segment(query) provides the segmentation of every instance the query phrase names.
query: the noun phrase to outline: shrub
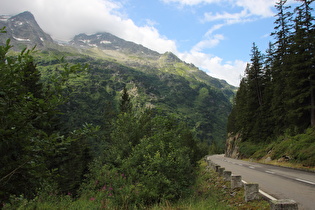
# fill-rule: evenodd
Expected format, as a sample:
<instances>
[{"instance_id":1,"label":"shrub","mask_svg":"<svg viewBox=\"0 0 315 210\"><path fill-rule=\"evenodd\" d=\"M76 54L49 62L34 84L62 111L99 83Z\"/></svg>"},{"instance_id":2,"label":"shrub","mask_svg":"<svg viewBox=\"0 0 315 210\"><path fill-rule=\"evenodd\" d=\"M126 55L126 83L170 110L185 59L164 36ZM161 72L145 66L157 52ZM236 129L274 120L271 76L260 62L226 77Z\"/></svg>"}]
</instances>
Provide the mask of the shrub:
<instances>
[{"instance_id":1,"label":"shrub","mask_svg":"<svg viewBox=\"0 0 315 210\"><path fill-rule=\"evenodd\" d=\"M190 187L194 181L194 169L198 160L204 155L192 133L185 126L176 123L176 120L160 116L152 117L144 113L135 118L130 113L119 115L116 123L117 127L113 130L111 151L105 150L101 158L92 165L90 174L87 178L88 182L82 186L82 191L81 195L87 199L92 198L112 207L129 208L134 207L138 208L143 205L152 205L163 200L174 200L186 195L190 191Z\"/></svg>"},{"instance_id":2,"label":"shrub","mask_svg":"<svg viewBox=\"0 0 315 210\"><path fill-rule=\"evenodd\" d=\"M136 183L141 183L142 189L139 193L139 198L146 204L150 204L158 202L162 200L172 200L177 199L186 193L194 179L193 172L193 168L188 155L186 148L182 148L176 145L176 136L171 133L160 135L158 135L148 138L143 139L134 149L131 155L124 163L122 167L130 174L133 180L132 181Z\"/></svg>"},{"instance_id":3,"label":"shrub","mask_svg":"<svg viewBox=\"0 0 315 210\"><path fill-rule=\"evenodd\" d=\"M250 142L241 142L239 151L240 151L241 156L245 158L251 157L254 153L260 149L260 145Z\"/></svg>"}]
</instances>

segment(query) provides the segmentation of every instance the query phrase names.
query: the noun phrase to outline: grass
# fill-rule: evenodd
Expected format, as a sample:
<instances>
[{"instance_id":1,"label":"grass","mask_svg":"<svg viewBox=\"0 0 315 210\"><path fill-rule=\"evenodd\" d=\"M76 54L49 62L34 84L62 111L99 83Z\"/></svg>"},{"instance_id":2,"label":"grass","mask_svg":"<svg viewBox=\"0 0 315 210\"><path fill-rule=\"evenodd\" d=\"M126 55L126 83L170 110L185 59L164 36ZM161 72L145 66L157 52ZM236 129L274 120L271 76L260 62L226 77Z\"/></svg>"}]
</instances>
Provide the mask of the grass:
<instances>
[{"instance_id":1,"label":"grass","mask_svg":"<svg viewBox=\"0 0 315 210\"><path fill-rule=\"evenodd\" d=\"M230 183L223 180L223 178L218 176L218 174L212 170L206 169L206 162L202 160L198 173L198 178L196 183L194 187L194 194L188 198L180 200L175 203L165 202L155 206L150 209L155 210L210 210L208 209L221 210L233 209L242 210L258 210L270 209L270 203L264 200L251 201L246 203L244 200L244 189L238 189L232 190L230 187Z\"/></svg>"},{"instance_id":2,"label":"grass","mask_svg":"<svg viewBox=\"0 0 315 210\"><path fill-rule=\"evenodd\" d=\"M275 141L269 144L264 145L260 145L260 148L251 157L257 162L274 165L305 170L311 171L315 171L315 129L311 128L305 131L304 133L295 135L288 135L288 134L281 136Z\"/></svg>"}]
</instances>

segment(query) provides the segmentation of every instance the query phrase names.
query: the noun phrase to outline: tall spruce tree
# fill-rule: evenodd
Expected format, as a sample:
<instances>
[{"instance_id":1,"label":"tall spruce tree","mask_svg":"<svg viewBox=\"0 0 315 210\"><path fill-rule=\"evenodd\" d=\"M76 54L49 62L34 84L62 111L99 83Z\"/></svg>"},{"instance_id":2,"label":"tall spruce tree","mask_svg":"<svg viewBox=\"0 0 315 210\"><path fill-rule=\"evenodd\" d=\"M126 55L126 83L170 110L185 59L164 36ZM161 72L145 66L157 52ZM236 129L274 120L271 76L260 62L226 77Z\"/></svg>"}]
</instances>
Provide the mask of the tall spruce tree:
<instances>
[{"instance_id":1,"label":"tall spruce tree","mask_svg":"<svg viewBox=\"0 0 315 210\"><path fill-rule=\"evenodd\" d=\"M263 76L264 78L263 71L263 56L259 50L255 43L253 43L253 46L251 52L251 62L250 66L247 70L246 72L248 80L248 85L252 92L253 98L255 98L255 107L257 108L261 106L262 106L263 102L262 92L263 88Z\"/></svg>"},{"instance_id":2,"label":"tall spruce tree","mask_svg":"<svg viewBox=\"0 0 315 210\"><path fill-rule=\"evenodd\" d=\"M238 91L234 100L234 105L230 116L228 121L228 132L234 133L241 132L244 140L261 141L260 135L262 130L263 114L262 112L263 108L263 95L265 79L263 68L264 61L264 57L257 47L254 42L251 52L251 63L248 64L245 71L245 77L241 80L240 87Z\"/></svg>"},{"instance_id":3,"label":"tall spruce tree","mask_svg":"<svg viewBox=\"0 0 315 210\"><path fill-rule=\"evenodd\" d=\"M286 100L286 105L288 109L287 115L288 123L291 128L298 129L299 132L310 126L314 126L315 121L314 110L314 70L315 72L314 54L315 50L314 45L314 18L312 15L311 3L315 0L301 0L301 5L295 8L294 31L290 47L290 59L292 63L291 68L286 78L288 94L291 97Z\"/></svg>"},{"instance_id":4,"label":"tall spruce tree","mask_svg":"<svg viewBox=\"0 0 315 210\"><path fill-rule=\"evenodd\" d=\"M273 55L273 61L271 74L272 80L272 86L273 94L271 104L271 110L273 118L272 120L275 126L274 131L276 134L280 134L284 128L286 124L286 108L284 102L288 95L285 90L286 84L285 79L289 70L291 66L289 58L289 51L290 39L292 31L292 12L290 11L291 7L290 6L286 6L287 0L281 0L274 5L278 12L276 16L274 31L271 35L274 36L275 40L274 44L275 48Z\"/></svg>"},{"instance_id":5,"label":"tall spruce tree","mask_svg":"<svg viewBox=\"0 0 315 210\"><path fill-rule=\"evenodd\" d=\"M305 82L305 92L307 92L308 98L307 96L306 103L311 106L307 106L307 112L310 112L310 122L311 126L315 126L315 101L314 90L315 82L314 84L315 78L315 58L314 60L315 52L315 27L313 11L312 4L315 0L300 0L301 5L295 9L298 13L298 16L302 16L299 19L298 17L296 23L297 27L297 31L300 31L300 38L302 38L300 47L304 49L303 54L304 59L302 60L302 64L304 64L305 78L304 76Z\"/></svg>"},{"instance_id":6,"label":"tall spruce tree","mask_svg":"<svg viewBox=\"0 0 315 210\"><path fill-rule=\"evenodd\" d=\"M272 73L274 62L274 57L275 49L273 44L269 42L269 47L266 51L266 53L264 61L263 72L264 72L263 79L263 88L262 92L263 98L263 105L260 110L262 111L261 128L262 138L266 138L263 140L268 140L269 137L273 135L274 131L273 131L275 126L276 126L274 121L272 118L272 110L273 88L273 82Z\"/></svg>"},{"instance_id":7,"label":"tall spruce tree","mask_svg":"<svg viewBox=\"0 0 315 210\"><path fill-rule=\"evenodd\" d=\"M233 107L231 113L228 118L228 120L227 131L231 134L235 134L241 132L244 138L242 139L246 139L247 134L250 129L247 129L247 124L249 120L250 116L250 115L247 110L247 91L248 93L247 78L245 77L244 76L241 80L239 88L234 99ZM248 67L250 65L247 65L247 69Z\"/></svg>"}]
</instances>

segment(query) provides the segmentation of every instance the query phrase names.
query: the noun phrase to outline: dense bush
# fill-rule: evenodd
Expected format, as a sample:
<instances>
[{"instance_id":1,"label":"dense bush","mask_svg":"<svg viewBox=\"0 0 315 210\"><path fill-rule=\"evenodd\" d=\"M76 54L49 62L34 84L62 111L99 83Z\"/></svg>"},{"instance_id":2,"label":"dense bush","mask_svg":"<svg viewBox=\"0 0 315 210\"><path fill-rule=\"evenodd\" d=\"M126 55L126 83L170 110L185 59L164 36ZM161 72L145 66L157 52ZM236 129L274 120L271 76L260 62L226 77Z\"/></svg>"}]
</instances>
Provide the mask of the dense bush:
<instances>
[{"instance_id":1,"label":"dense bush","mask_svg":"<svg viewBox=\"0 0 315 210\"><path fill-rule=\"evenodd\" d=\"M305 166L315 167L315 130L314 128L310 128L304 133L292 136L290 135L286 135L279 137L276 144L275 144L271 147L272 153L272 158L275 159L282 158L280 157L286 156L290 158L290 161L302 163Z\"/></svg>"},{"instance_id":2,"label":"dense bush","mask_svg":"<svg viewBox=\"0 0 315 210\"><path fill-rule=\"evenodd\" d=\"M0 201L7 201L10 196L22 196L28 198L35 198L37 190L43 187L43 183L50 182L57 182L63 190L75 191L81 181L83 172L85 173L86 166L89 161L88 147L85 143L84 139L91 134L88 127L61 134L58 128L60 124L58 117L60 113L59 107L66 102L66 98L62 94L64 87L70 76L84 70L81 65L73 65L63 64L55 76L50 78L48 83L41 82L41 74L36 65L33 58L34 50L24 50L19 53L10 52L10 39L4 46L0 46L0 160Z\"/></svg>"},{"instance_id":3,"label":"dense bush","mask_svg":"<svg viewBox=\"0 0 315 210\"><path fill-rule=\"evenodd\" d=\"M151 205L162 200L174 200L186 195L190 192L190 187L194 181L194 168L198 160L207 152L200 149L197 141L186 127L177 123L174 119L160 116L153 116L146 111L141 113L137 113L129 112L120 114L116 120L114 129L112 135L112 143L108 150L105 150L103 156L94 163L88 176L88 182L82 186L82 196L92 197L108 205L129 207L132 206Z\"/></svg>"}]
</instances>

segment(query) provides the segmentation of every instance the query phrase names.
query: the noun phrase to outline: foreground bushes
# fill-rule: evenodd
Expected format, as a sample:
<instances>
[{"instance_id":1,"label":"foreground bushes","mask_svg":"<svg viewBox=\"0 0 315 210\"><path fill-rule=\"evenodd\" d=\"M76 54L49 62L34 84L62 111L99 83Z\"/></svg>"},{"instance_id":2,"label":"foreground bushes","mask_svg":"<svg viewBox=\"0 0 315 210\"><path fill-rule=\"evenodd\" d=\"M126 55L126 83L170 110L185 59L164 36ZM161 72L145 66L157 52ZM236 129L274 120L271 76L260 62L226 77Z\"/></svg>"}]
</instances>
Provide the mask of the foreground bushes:
<instances>
[{"instance_id":1,"label":"foreground bushes","mask_svg":"<svg viewBox=\"0 0 315 210\"><path fill-rule=\"evenodd\" d=\"M68 195L58 196L53 189L46 189L33 200L27 200L22 197L14 197L10 200L12 205L5 205L5 208L10 209L23 206L26 210L28 207L32 208L37 205L56 203L64 208L75 208L74 205L86 205L86 203L91 203L89 209L108 208L113 209L117 208L122 209L142 208L154 205L163 201L173 201L183 198L192 193L192 187L196 178L196 174L197 160L204 156L206 151L201 150L198 141L194 138L192 133L183 124L177 123L176 119L157 116L153 116L146 112L136 114L132 113L123 113L119 115L113 130L111 138L112 144L105 149L103 154L90 165L90 171L81 187L76 199L72 200L76 196ZM127 149L122 152L122 146ZM133 128L131 132L127 127ZM115 141L117 137L121 141Z\"/></svg>"},{"instance_id":2,"label":"foreground bushes","mask_svg":"<svg viewBox=\"0 0 315 210\"><path fill-rule=\"evenodd\" d=\"M82 186L82 195L98 200L111 205L129 208L130 206L149 205L160 202L163 200L173 200L178 199L188 194L195 179L195 168L197 161L207 152L201 150L198 142L184 125L178 125L174 119L157 116L155 117L149 117L144 113L136 118L128 113L124 113L118 117L116 127L113 132L112 139L113 143L101 158L95 162L91 168L91 172L88 177L89 181ZM134 129L128 136L125 132L131 132L129 129L126 129L126 123ZM120 151L122 146L125 148L124 152ZM115 130L120 130L119 135ZM133 136L133 140L127 137ZM120 125L124 125L124 130ZM120 138L116 142L115 138ZM125 138L125 142L121 141Z\"/></svg>"}]
</instances>

